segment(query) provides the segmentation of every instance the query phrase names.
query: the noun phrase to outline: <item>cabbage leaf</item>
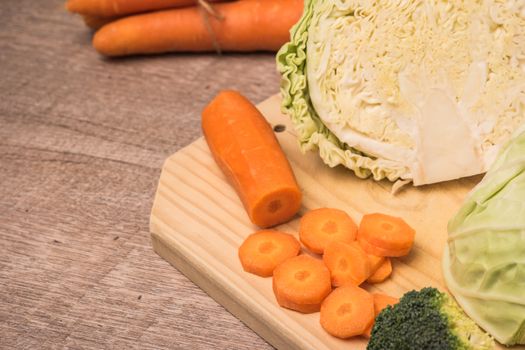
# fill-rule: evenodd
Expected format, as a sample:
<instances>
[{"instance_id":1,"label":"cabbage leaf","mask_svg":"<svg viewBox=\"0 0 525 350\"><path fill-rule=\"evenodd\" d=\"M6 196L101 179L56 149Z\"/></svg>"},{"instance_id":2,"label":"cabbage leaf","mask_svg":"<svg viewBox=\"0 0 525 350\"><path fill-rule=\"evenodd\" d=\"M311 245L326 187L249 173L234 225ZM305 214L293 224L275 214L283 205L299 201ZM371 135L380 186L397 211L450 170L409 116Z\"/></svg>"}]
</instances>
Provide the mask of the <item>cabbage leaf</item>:
<instances>
[{"instance_id":1,"label":"cabbage leaf","mask_svg":"<svg viewBox=\"0 0 525 350\"><path fill-rule=\"evenodd\" d=\"M457 214L450 221L448 226L449 236L448 245L445 250L443 262L443 273L448 287L458 302L469 316L500 342L507 345L525 344L525 126L516 132L516 136L505 146L483 179L470 193Z\"/></svg>"}]
</instances>

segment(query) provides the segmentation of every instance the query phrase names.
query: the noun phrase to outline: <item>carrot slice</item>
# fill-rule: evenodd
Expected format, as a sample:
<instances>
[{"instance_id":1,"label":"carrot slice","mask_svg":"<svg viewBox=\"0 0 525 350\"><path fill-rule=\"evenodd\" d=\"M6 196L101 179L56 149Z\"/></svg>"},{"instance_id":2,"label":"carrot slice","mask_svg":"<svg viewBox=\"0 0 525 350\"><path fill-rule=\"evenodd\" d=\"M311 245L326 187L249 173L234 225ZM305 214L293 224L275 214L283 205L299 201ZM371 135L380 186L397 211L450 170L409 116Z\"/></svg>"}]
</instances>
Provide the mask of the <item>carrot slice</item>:
<instances>
[{"instance_id":1,"label":"carrot slice","mask_svg":"<svg viewBox=\"0 0 525 350\"><path fill-rule=\"evenodd\" d=\"M394 305L398 303L399 299L393 297L385 294L377 293L372 293L374 300L374 308L376 316L385 308L390 305Z\"/></svg>"},{"instance_id":2,"label":"carrot slice","mask_svg":"<svg viewBox=\"0 0 525 350\"><path fill-rule=\"evenodd\" d=\"M399 251L409 249L412 247L415 236L415 231L401 218L379 213L375 213L371 214L363 215L358 231L358 240L363 240L376 247L391 251Z\"/></svg>"},{"instance_id":3,"label":"carrot slice","mask_svg":"<svg viewBox=\"0 0 525 350\"><path fill-rule=\"evenodd\" d=\"M245 271L263 277L267 277L272 276L273 272L277 265L292 257L297 256L300 250L300 243L293 235L273 230L262 230L249 235L241 245L238 251L239 258Z\"/></svg>"},{"instance_id":4,"label":"carrot slice","mask_svg":"<svg viewBox=\"0 0 525 350\"><path fill-rule=\"evenodd\" d=\"M301 241L307 249L315 253L322 254L326 246L332 241L339 241L349 243L356 239L357 230L357 226L347 213L341 210L332 208L319 208L307 212L300 220L299 235Z\"/></svg>"},{"instance_id":5,"label":"carrot slice","mask_svg":"<svg viewBox=\"0 0 525 350\"><path fill-rule=\"evenodd\" d=\"M346 285L336 289L326 298L321 307L320 318L321 326L330 334L336 337L345 339L354 336L363 334L374 320L374 303L372 295L364 289L351 285Z\"/></svg>"},{"instance_id":6,"label":"carrot slice","mask_svg":"<svg viewBox=\"0 0 525 350\"><path fill-rule=\"evenodd\" d=\"M233 91L223 91L205 108L202 114L202 129L211 152L219 166L237 192L252 222L256 225L264 228L276 225L287 221L295 215L301 206L301 193L290 165L276 138L272 128L253 104L237 92Z\"/></svg>"},{"instance_id":7,"label":"carrot slice","mask_svg":"<svg viewBox=\"0 0 525 350\"><path fill-rule=\"evenodd\" d=\"M377 270L377 271L368 277L367 282L372 283L378 283L382 282L388 278L391 275L392 271L392 267L391 260L388 258L384 260L384 261L381 265Z\"/></svg>"},{"instance_id":8,"label":"carrot slice","mask_svg":"<svg viewBox=\"0 0 525 350\"><path fill-rule=\"evenodd\" d=\"M363 239L357 239L358 243L362 246L366 253L378 256L387 257L399 257L407 255L410 251L411 247L399 250L391 250L378 247L371 244L365 240Z\"/></svg>"},{"instance_id":9,"label":"carrot slice","mask_svg":"<svg viewBox=\"0 0 525 350\"><path fill-rule=\"evenodd\" d=\"M322 302L331 291L330 273L322 261L311 257L307 255L300 255L289 259L277 266L273 274L272 286L278 304L283 307L305 313L311 313L319 311Z\"/></svg>"},{"instance_id":10,"label":"carrot slice","mask_svg":"<svg viewBox=\"0 0 525 350\"><path fill-rule=\"evenodd\" d=\"M370 263L370 273L371 275L374 274L384 261L385 259L385 257L375 255L367 253L367 257Z\"/></svg>"},{"instance_id":11,"label":"carrot slice","mask_svg":"<svg viewBox=\"0 0 525 350\"><path fill-rule=\"evenodd\" d=\"M357 242L346 243L337 241L332 241L325 248L323 257L323 261L330 271L331 275L332 285L336 287L348 284L359 285L369 278L370 274L370 262L367 255Z\"/></svg>"},{"instance_id":12,"label":"carrot slice","mask_svg":"<svg viewBox=\"0 0 525 350\"><path fill-rule=\"evenodd\" d=\"M363 334L366 338L370 338L375 321L375 319L383 309L390 305L392 306L398 303L399 299L384 294L376 293L372 293L373 298L374 302L374 320L372 323Z\"/></svg>"}]
</instances>

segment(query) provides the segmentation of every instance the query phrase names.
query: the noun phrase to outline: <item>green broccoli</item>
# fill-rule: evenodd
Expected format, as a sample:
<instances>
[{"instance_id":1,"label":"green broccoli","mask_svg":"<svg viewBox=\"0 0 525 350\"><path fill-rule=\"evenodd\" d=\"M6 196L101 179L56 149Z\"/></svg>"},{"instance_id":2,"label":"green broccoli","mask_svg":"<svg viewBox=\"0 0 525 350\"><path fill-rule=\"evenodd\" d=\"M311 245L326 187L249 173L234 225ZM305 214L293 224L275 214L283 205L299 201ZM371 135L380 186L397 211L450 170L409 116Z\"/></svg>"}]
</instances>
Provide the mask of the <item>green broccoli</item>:
<instances>
[{"instance_id":1,"label":"green broccoli","mask_svg":"<svg viewBox=\"0 0 525 350\"><path fill-rule=\"evenodd\" d=\"M493 349L495 345L493 339L479 328L462 310L449 295L434 288L425 288L419 291L412 291L405 294L396 305L387 307L377 316L367 349L372 350L466 350L484 350Z\"/></svg>"}]
</instances>

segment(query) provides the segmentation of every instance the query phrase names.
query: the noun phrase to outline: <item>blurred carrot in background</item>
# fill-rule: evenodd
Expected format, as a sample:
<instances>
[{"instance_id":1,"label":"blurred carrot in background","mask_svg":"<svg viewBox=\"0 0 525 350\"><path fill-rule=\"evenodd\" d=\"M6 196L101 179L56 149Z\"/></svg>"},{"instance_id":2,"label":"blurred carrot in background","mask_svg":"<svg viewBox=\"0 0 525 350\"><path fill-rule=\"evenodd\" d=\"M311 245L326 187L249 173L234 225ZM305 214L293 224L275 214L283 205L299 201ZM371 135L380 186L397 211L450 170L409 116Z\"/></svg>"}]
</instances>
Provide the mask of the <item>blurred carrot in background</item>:
<instances>
[{"instance_id":1,"label":"blurred carrot in background","mask_svg":"<svg viewBox=\"0 0 525 350\"><path fill-rule=\"evenodd\" d=\"M303 7L303 0L243 0L212 5L214 10L221 18L209 15L199 7L195 6L136 15L116 20L102 27L94 36L93 45L97 51L106 56L119 56L137 54L148 54L178 51L191 52L213 51L218 49L226 51L276 51L289 40L289 30L298 20L301 15Z\"/></svg>"},{"instance_id":2,"label":"blurred carrot in background","mask_svg":"<svg viewBox=\"0 0 525 350\"><path fill-rule=\"evenodd\" d=\"M82 15L82 18L87 27L96 30L103 26L104 25L109 23L119 18L117 17L101 17L89 15Z\"/></svg>"},{"instance_id":3,"label":"blurred carrot in background","mask_svg":"<svg viewBox=\"0 0 525 350\"><path fill-rule=\"evenodd\" d=\"M69 0L66 4L67 10L74 13L78 13L82 15L88 15L98 17L118 17L120 16L157 10L195 5L197 4L198 0ZM206 0L209 2L216 2L221 0Z\"/></svg>"}]
</instances>

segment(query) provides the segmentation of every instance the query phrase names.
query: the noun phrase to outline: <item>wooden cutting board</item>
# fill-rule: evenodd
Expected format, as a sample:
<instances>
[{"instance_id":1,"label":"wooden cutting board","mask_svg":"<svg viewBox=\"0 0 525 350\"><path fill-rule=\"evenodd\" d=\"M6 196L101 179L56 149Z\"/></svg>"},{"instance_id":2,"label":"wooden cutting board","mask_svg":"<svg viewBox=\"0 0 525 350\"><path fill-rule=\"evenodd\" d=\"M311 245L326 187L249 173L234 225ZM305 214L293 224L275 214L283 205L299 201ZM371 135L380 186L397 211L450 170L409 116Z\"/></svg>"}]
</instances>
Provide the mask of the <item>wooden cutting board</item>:
<instances>
[{"instance_id":1,"label":"wooden cutting board","mask_svg":"<svg viewBox=\"0 0 525 350\"><path fill-rule=\"evenodd\" d=\"M262 278L243 272L237 256L237 249L245 237L257 229L249 220L240 201L213 160L204 139L201 138L167 159L163 167L151 215L150 228L154 250L270 343L279 349L365 349L367 341L359 337L345 341L330 336L320 326L318 313L306 315L281 308L276 304L271 285L271 278ZM395 195L391 194L391 183L360 179L344 168L330 168L324 165L316 153L301 154L291 123L280 112L280 98L273 96L257 106L272 125L282 124L287 128L276 135L291 163L304 196L303 206L299 214L318 207L334 207L346 210L357 223L365 213L381 212L402 217L417 230L415 246L409 257L393 260L394 271L390 279L381 284L365 286L369 291L379 291L398 297L409 290L430 286L445 289L441 271L441 257L447 236L446 228L447 222L457 210L468 191L480 180L480 176L416 188L408 186ZM299 216L278 228L297 236Z\"/></svg>"}]
</instances>

